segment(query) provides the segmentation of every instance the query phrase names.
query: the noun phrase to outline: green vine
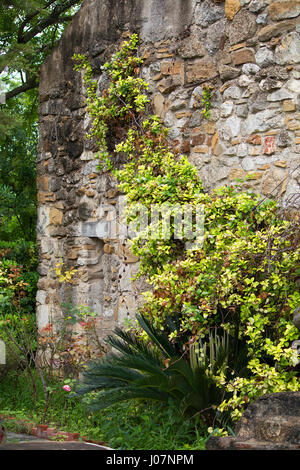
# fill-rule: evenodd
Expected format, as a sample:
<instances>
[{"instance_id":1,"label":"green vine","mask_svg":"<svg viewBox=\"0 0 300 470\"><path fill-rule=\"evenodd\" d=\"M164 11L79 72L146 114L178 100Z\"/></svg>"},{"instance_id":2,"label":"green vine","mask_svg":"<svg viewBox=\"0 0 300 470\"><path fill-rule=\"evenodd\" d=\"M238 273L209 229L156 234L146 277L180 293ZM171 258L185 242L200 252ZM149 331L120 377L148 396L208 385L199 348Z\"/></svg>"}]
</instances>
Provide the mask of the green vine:
<instances>
[{"instance_id":1,"label":"green vine","mask_svg":"<svg viewBox=\"0 0 300 470\"><path fill-rule=\"evenodd\" d=\"M137 114L144 112L149 100L145 92L148 88L148 84L138 76L142 62L140 58L135 55L137 48L138 39L137 35L133 35L130 41L124 42L120 51L113 55L111 61L104 64L101 71L108 74L110 79L110 84L108 88L103 91L102 96L98 96L97 89L97 83L93 78L93 73L92 66L84 55L76 54L72 57L76 61L75 70L84 69L85 73L84 77L87 93L87 108L92 120L92 127L90 133L87 137L91 138L95 138L99 153L100 166L109 169L113 169L112 162L113 156L107 145L107 137L110 130L114 130L117 135L120 131L122 127L129 128L134 122ZM135 125L139 126L138 121Z\"/></svg>"},{"instance_id":2,"label":"green vine","mask_svg":"<svg viewBox=\"0 0 300 470\"><path fill-rule=\"evenodd\" d=\"M133 239L131 249L140 259L140 273L146 275L153 289L146 293L142 313L153 320L155 326L168 332L170 340L175 343L187 335L189 339L186 350L189 355L189 344L208 339L212 331L229 334L230 348L227 367L218 371L214 379L224 390L224 400L218 410L231 413L233 419L238 419L247 404L262 394L288 390L300 390L295 364L298 360L290 344L299 337L299 332L292 323L293 310L300 304L300 296L296 284L300 276L299 264L300 252L297 237L299 221L288 222L279 217L277 203L269 200L262 202L259 196L251 191L239 193L238 188L226 187L205 194L197 172L185 156L175 156L168 141L168 132L158 117L149 113L150 102L147 93L148 85L140 76L141 59L137 56L138 36L134 35L123 44L119 52L113 55L111 61L103 66L103 72L108 74L110 81L108 88L99 97L91 66L84 56L76 56L76 70L84 69L88 110L92 120L91 137L95 138L99 151L100 167L110 169L119 183L120 190L126 194L128 205L140 203L150 211L152 204L189 205L195 210L200 203L205 209L204 244L196 250L185 249L185 239L176 239L174 220L171 224L171 236L167 239L157 239L150 231ZM202 102L204 116L209 117L212 88L204 86ZM128 222L134 221L138 216L128 214ZM174 327L170 329L170 318Z\"/></svg>"},{"instance_id":3,"label":"green vine","mask_svg":"<svg viewBox=\"0 0 300 470\"><path fill-rule=\"evenodd\" d=\"M211 102L212 96L212 88L210 85L204 84L203 83L202 88L201 107L202 107L201 112L202 115L207 119L211 118L210 117Z\"/></svg>"},{"instance_id":4,"label":"green vine","mask_svg":"<svg viewBox=\"0 0 300 470\"><path fill-rule=\"evenodd\" d=\"M172 151L168 142L168 132L158 116L145 114L150 101L145 92L148 88L148 84L138 76L142 60L136 56L138 36L133 34L130 40L123 43L121 50L112 56L111 62L104 64L103 71L109 73L110 85L103 92L101 97L97 96L97 84L92 78L92 67L83 55L75 55L76 70L85 69L84 78L88 96L87 101L88 111L92 119L92 128L89 136L95 138L99 151L100 169L110 169L115 178L119 181L119 189L126 194L128 207L133 204L138 203L150 211L153 204L178 204L195 206L198 202L198 194L203 191L202 183L194 166L190 164L186 156L176 156ZM132 250L141 259L140 274L154 274L166 262L177 259L186 240L174 240L174 229L172 225L170 238L164 241L153 238L144 239L142 235L133 241ZM108 151L108 135L114 135L116 144ZM126 162L119 170L114 163L118 156ZM132 222L134 218L129 215L128 222Z\"/></svg>"}]
</instances>

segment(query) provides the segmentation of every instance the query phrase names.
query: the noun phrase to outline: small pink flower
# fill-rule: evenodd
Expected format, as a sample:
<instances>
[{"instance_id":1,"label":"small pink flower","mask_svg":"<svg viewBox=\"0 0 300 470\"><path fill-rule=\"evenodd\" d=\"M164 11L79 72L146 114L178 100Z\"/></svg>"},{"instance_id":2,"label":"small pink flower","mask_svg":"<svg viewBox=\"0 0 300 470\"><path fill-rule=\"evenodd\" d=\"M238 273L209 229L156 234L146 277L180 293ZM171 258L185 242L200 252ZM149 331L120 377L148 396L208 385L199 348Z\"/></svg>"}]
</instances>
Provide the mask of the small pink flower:
<instances>
[{"instance_id":1,"label":"small pink flower","mask_svg":"<svg viewBox=\"0 0 300 470\"><path fill-rule=\"evenodd\" d=\"M61 388L64 388L62 389L68 392L72 391L71 390L71 387L69 385L65 385Z\"/></svg>"}]
</instances>

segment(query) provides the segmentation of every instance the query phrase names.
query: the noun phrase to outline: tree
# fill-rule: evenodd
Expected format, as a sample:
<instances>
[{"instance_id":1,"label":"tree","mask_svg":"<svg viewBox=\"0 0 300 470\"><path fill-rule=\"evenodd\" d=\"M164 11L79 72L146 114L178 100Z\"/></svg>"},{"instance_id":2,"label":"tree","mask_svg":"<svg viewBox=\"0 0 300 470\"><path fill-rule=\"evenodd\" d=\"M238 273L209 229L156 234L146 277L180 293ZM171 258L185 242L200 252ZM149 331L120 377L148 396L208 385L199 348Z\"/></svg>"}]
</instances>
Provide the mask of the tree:
<instances>
[{"instance_id":1,"label":"tree","mask_svg":"<svg viewBox=\"0 0 300 470\"><path fill-rule=\"evenodd\" d=\"M17 0L2 0L0 7L0 133L9 131L16 123L16 113L8 111L3 105L10 100L38 87L38 75L40 67L46 58L57 44L63 31L79 8L83 0L25 0L21 2Z\"/></svg>"},{"instance_id":2,"label":"tree","mask_svg":"<svg viewBox=\"0 0 300 470\"><path fill-rule=\"evenodd\" d=\"M31 90L11 100L5 105L4 110L7 116L16 114L17 118L10 122L8 128L7 123L3 123L2 127L5 131L0 133L0 239L8 241L22 239L31 240L35 240L36 210L36 186L35 182L36 174L37 142L37 94L36 90Z\"/></svg>"},{"instance_id":3,"label":"tree","mask_svg":"<svg viewBox=\"0 0 300 470\"><path fill-rule=\"evenodd\" d=\"M39 69L45 59L51 52L59 40L63 31L79 8L82 0L18 0L1 0L0 11L0 239L8 241L18 239L35 240L36 210L36 187L35 183L37 148L37 111L38 101L37 90Z\"/></svg>"},{"instance_id":4,"label":"tree","mask_svg":"<svg viewBox=\"0 0 300 470\"><path fill-rule=\"evenodd\" d=\"M70 21L83 0L25 0L23 3L18 0L2 0L0 8L0 72L4 81L11 80L12 75L19 77L19 84L15 84L12 89L9 89L6 94L6 101L26 91L37 87L38 83L38 70L45 59L53 49L57 43L65 27Z\"/></svg>"}]
</instances>

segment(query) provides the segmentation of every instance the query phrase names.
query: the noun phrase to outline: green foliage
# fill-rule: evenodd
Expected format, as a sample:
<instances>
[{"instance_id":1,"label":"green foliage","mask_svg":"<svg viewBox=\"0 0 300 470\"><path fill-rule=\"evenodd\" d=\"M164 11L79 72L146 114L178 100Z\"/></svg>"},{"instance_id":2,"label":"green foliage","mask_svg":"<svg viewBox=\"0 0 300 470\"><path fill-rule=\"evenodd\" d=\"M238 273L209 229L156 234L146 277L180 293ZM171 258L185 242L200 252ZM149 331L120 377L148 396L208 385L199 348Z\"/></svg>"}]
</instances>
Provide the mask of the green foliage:
<instances>
[{"instance_id":1,"label":"green foliage","mask_svg":"<svg viewBox=\"0 0 300 470\"><path fill-rule=\"evenodd\" d=\"M26 354L23 350L21 351L24 335L26 336L26 342L30 341L29 349L35 349L36 341L36 336L35 307L38 276L36 272L30 272L25 270L14 261L2 259L0 263L0 338L5 341L7 347L13 355L17 356L21 353L21 363L25 358Z\"/></svg>"},{"instance_id":2,"label":"green foliage","mask_svg":"<svg viewBox=\"0 0 300 470\"><path fill-rule=\"evenodd\" d=\"M38 276L36 272L37 262L36 244L32 242L27 242L23 240L19 242L6 242L0 241L0 339L6 343L6 364L0 367L0 380L3 380L10 369L18 369L21 367L32 366L32 355L36 349L36 324L35 313L36 295Z\"/></svg>"},{"instance_id":3,"label":"green foliage","mask_svg":"<svg viewBox=\"0 0 300 470\"><path fill-rule=\"evenodd\" d=\"M86 82L88 93L88 108L93 121L93 136L98 144L100 161L110 168L114 165L113 175L120 181L119 189L126 194L128 204L139 203L146 207L149 213L152 204L190 204L194 210L200 205L204 208L204 231L203 244L196 249L186 249L184 241L175 239L174 218L171 224L171 237L158 239L150 230L133 239L131 249L140 259L140 273L147 276L152 290L145 294L145 301L141 313L152 321L157 328L165 332L173 344L188 334L190 344L196 342L208 343L212 332L228 339L229 353L225 367L214 368L213 380L226 390L226 398L218 408L223 412L231 412L233 419L239 419L246 404L263 394L287 390L299 390L300 386L295 367L296 359L291 343L300 336L291 321L293 310L300 304L300 297L296 284L299 279L299 244L297 240L299 221L288 221L279 215L279 208L275 201L263 200L251 191L239 192L238 188L226 187L204 194L197 172L184 156L176 157L169 147L166 130L157 116L147 116L146 83L137 78L140 59L133 57L137 49L137 35L133 36L104 68L112 81L101 97L97 96L92 70L86 59L80 58L80 66L86 70ZM210 89L205 88L203 95L203 113L208 116L210 103ZM128 213L128 222L138 222L138 215ZM170 328L170 317L177 325L177 329Z\"/></svg>"},{"instance_id":4,"label":"green foliage","mask_svg":"<svg viewBox=\"0 0 300 470\"><path fill-rule=\"evenodd\" d=\"M5 342L6 348L6 364L0 367L0 377L2 381L10 369L18 370L20 368L27 368L28 372L28 378L32 380L32 374L31 369L36 349L36 322L35 313L36 293L38 277L37 273L33 271L28 271L14 261L2 258L0 262L0 340ZM35 394L35 384L31 382L33 387L31 393Z\"/></svg>"},{"instance_id":5,"label":"green foliage","mask_svg":"<svg viewBox=\"0 0 300 470\"><path fill-rule=\"evenodd\" d=\"M99 154L102 165L106 165L107 169L112 169L112 157L107 140L107 136L112 129L117 129L124 125L128 126L134 118L134 111L143 112L149 100L144 91L149 87L141 78L137 77L142 59L135 56L138 39L137 35L133 35L130 41L126 41L120 51L114 54L110 63L105 63L102 69L104 73L108 74L111 80L109 88L103 92L102 96L98 96L97 91L97 82L93 80L93 69L84 55L74 55L73 59L76 63L75 70L79 70L83 68L85 71L85 82L87 90L87 103L89 113L93 120L92 126L89 137L94 137L99 150Z\"/></svg>"},{"instance_id":6,"label":"green foliage","mask_svg":"<svg viewBox=\"0 0 300 470\"><path fill-rule=\"evenodd\" d=\"M3 258L14 261L19 265L22 265L27 271L32 272L36 270L38 262L37 251L36 243L30 241L20 240L19 242L7 241L0 240L0 260Z\"/></svg>"},{"instance_id":7,"label":"green foliage","mask_svg":"<svg viewBox=\"0 0 300 470\"><path fill-rule=\"evenodd\" d=\"M269 201L259 205L260 197L253 194L240 193L232 188L224 188L199 197L205 205L205 233L203 247L196 252L187 253L184 258L163 266L159 272L149 279L154 289L145 295L146 301L143 312L153 318L157 326L166 329L168 316L180 316L180 328L168 336L172 340L188 330L194 340L207 338L211 330L226 331L232 346L232 353L225 372L220 370L217 377L234 396L223 403L220 409L224 410L233 409L232 418L240 417L243 405L263 394L288 390L299 390L299 381L294 367L298 359L291 347L292 341L298 339L300 333L291 322L294 310L299 303L299 293L295 282L299 279L299 250L294 243L298 227L276 216L276 203ZM242 351L247 359L240 363ZM246 376L241 377L241 368Z\"/></svg>"},{"instance_id":8,"label":"green foliage","mask_svg":"<svg viewBox=\"0 0 300 470\"><path fill-rule=\"evenodd\" d=\"M8 318L8 316L17 314L22 316L22 314L27 315L32 314L34 310L36 285L38 277L37 273L25 271L22 266L18 266L16 262L8 260L2 259L0 263L0 306L2 319L4 317Z\"/></svg>"},{"instance_id":9,"label":"green foliage","mask_svg":"<svg viewBox=\"0 0 300 470\"><path fill-rule=\"evenodd\" d=\"M9 89L7 97L8 99L26 91L37 87L38 83L38 74L40 66L56 45L65 27L72 18L81 3L81 0L28 0L24 2L18 2L11 0L3 2L2 0L0 7L0 48L1 52L0 61L0 73L4 72L0 78L7 84Z\"/></svg>"},{"instance_id":10,"label":"green foliage","mask_svg":"<svg viewBox=\"0 0 300 470\"><path fill-rule=\"evenodd\" d=\"M64 29L81 4L81 0L28 0L21 2L10 0L0 1L0 94L6 94L6 104L0 104L0 240L35 240L36 214L36 182L37 138L38 77L40 66L56 45Z\"/></svg>"},{"instance_id":11,"label":"green foliage","mask_svg":"<svg viewBox=\"0 0 300 470\"><path fill-rule=\"evenodd\" d=\"M210 424L215 420L212 412L220 402L223 396L222 389L213 378L214 368L217 363L221 368L227 352L216 343L209 347L215 349L214 360L210 361L209 356L205 355L206 345L198 348L202 351L197 360L189 361L182 350L180 355L170 342L166 334L157 330L143 317L138 317L138 321L143 331L147 336L147 342L139 335L116 328L114 335L110 336L107 341L110 346L118 352L112 352L105 356L102 361L90 364L84 372L77 393L82 394L89 392L96 392L91 398L91 405L92 409L100 410L122 401L135 398L148 399L167 404L171 402L184 417L197 415L201 415L202 420Z\"/></svg>"},{"instance_id":12,"label":"green foliage","mask_svg":"<svg viewBox=\"0 0 300 470\"><path fill-rule=\"evenodd\" d=\"M201 112L203 116L207 119L211 118L210 117L210 113L211 103L212 94L211 90L212 90L211 86L203 83L202 88L203 89L201 101L202 108Z\"/></svg>"},{"instance_id":13,"label":"green foliage","mask_svg":"<svg viewBox=\"0 0 300 470\"><path fill-rule=\"evenodd\" d=\"M26 240L35 240L36 236L36 206L37 206L36 185L37 138L38 138L36 121L37 117L37 97L35 92L27 92L29 93L9 101L3 108L6 115L13 117L18 116L17 122L14 121L10 128L4 126L3 132L0 131L0 152L1 156L0 163L0 239L5 240L19 240L22 238Z\"/></svg>"},{"instance_id":14,"label":"green foliage","mask_svg":"<svg viewBox=\"0 0 300 470\"><path fill-rule=\"evenodd\" d=\"M78 432L87 438L105 442L114 449L131 450L153 450L204 449L204 445L207 438L207 434L204 429L199 428L194 422L183 419L174 406L167 407L150 402L131 400L125 403L119 403L99 412L88 412L86 404L77 397L70 397L70 394L62 389L63 383L53 384L53 391L45 417L44 417L45 401L42 384L38 375L34 370L35 377L38 387L38 400L35 401L28 385L24 373L11 372L4 382L0 382L0 412L21 419L25 419L40 425L43 419L46 423L61 430L72 432ZM18 428L13 420L5 421L5 427L10 430L19 432L23 430Z\"/></svg>"},{"instance_id":15,"label":"green foliage","mask_svg":"<svg viewBox=\"0 0 300 470\"><path fill-rule=\"evenodd\" d=\"M97 331L97 323L96 314L90 311L89 307L83 306L75 307L69 304L63 304L64 316L53 323L49 323L43 328L39 332L38 344L40 363L46 378L64 377L68 380L75 377L77 378L89 360L101 358L105 351L103 344L99 339L99 334Z\"/></svg>"},{"instance_id":16,"label":"green foliage","mask_svg":"<svg viewBox=\"0 0 300 470\"><path fill-rule=\"evenodd\" d=\"M142 60L136 56L138 38L135 34L123 44L120 52L113 55L111 61L103 66L104 73L109 73L110 84L100 97L97 93L97 83L93 79L93 72L91 66L85 57L81 55L73 56L77 63L76 70L83 68L85 72L88 110L92 120L91 137L95 138L99 151L100 169L110 169L120 183L119 189L126 194L128 207L136 203L145 206L150 214L152 204L188 204L193 207L197 204L197 195L202 189L202 184L195 169L184 156L177 157L171 150L167 137L168 133L157 116L146 115L149 100L145 92L148 88L147 82L138 77ZM162 243L160 239L145 237L143 233L133 241L132 251L141 258L140 274L156 272L159 267L170 259L176 259L182 251L182 245L187 240L175 240L173 225L171 237ZM128 213L128 223L135 219ZM126 161L121 167L117 162ZM114 134L115 138L107 138Z\"/></svg>"}]
</instances>

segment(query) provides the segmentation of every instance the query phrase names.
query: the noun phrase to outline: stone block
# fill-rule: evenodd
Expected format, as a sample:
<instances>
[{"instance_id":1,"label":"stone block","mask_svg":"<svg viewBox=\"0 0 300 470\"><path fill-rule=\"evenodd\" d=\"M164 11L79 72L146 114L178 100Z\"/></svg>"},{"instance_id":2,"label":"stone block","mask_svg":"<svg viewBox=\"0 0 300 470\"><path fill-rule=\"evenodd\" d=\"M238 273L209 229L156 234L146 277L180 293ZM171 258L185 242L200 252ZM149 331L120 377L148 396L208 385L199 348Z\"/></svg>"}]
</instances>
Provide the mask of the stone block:
<instances>
[{"instance_id":1,"label":"stone block","mask_svg":"<svg viewBox=\"0 0 300 470\"><path fill-rule=\"evenodd\" d=\"M164 96L160 93L159 93L154 96L153 103L155 114L156 114L161 117L163 117L165 112L165 100Z\"/></svg>"},{"instance_id":2,"label":"stone block","mask_svg":"<svg viewBox=\"0 0 300 470\"><path fill-rule=\"evenodd\" d=\"M139 261L139 259L132 253L128 247L123 244L119 244L118 246L117 253L118 256L124 263L129 264L135 263Z\"/></svg>"},{"instance_id":3,"label":"stone block","mask_svg":"<svg viewBox=\"0 0 300 470\"><path fill-rule=\"evenodd\" d=\"M258 112L255 114L249 114L247 118L243 123L243 133L246 135L253 134L259 132L263 132L268 130L272 128L274 123L278 116L278 111L273 109L265 109L264 111ZM281 116L278 117L281 119Z\"/></svg>"},{"instance_id":4,"label":"stone block","mask_svg":"<svg viewBox=\"0 0 300 470\"><path fill-rule=\"evenodd\" d=\"M242 72L247 75L255 75L260 71L260 67L257 64L251 63L247 64L244 64L242 68Z\"/></svg>"},{"instance_id":5,"label":"stone block","mask_svg":"<svg viewBox=\"0 0 300 470\"><path fill-rule=\"evenodd\" d=\"M49 227L49 236L52 237L62 237L66 236L67 231L65 227L61 226L54 226L54 225Z\"/></svg>"},{"instance_id":6,"label":"stone block","mask_svg":"<svg viewBox=\"0 0 300 470\"><path fill-rule=\"evenodd\" d=\"M283 84L281 81L277 81L269 77L268 78L261 80L261 82L259 84L259 88L264 92L268 92L272 90L281 88Z\"/></svg>"},{"instance_id":7,"label":"stone block","mask_svg":"<svg viewBox=\"0 0 300 470\"><path fill-rule=\"evenodd\" d=\"M269 136L265 138L264 144L264 148L263 150L264 154L270 155L271 154L275 152L276 148L276 143L275 136Z\"/></svg>"},{"instance_id":8,"label":"stone block","mask_svg":"<svg viewBox=\"0 0 300 470\"><path fill-rule=\"evenodd\" d=\"M221 106L220 111L221 117L227 117L231 115L233 110L233 101L228 100L228 101L223 102Z\"/></svg>"},{"instance_id":9,"label":"stone block","mask_svg":"<svg viewBox=\"0 0 300 470\"><path fill-rule=\"evenodd\" d=\"M195 21L198 26L206 27L214 23L218 20L222 18L224 14L224 8L223 4L215 4L209 0L205 0L198 4L195 11Z\"/></svg>"},{"instance_id":10,"label":"stone block","mask_svg":"<svg viewBox=\"0 0 300 470\"><path fill-rule=\"evenodd\" d=\"M250 404L235 428L235 437L210 437L206 444L206 450L238 450L242 449L249 450L295 450L299 449L300 418L300 392L293 392L287 391L265 395Z\"/></svg>"},{"instance_id":11,"label":"stone block","mask_svg":"<svg viewBox=\"0 0 300 470\"><path fill-rule=\"evenodd\" d=\"M207 33L205 44L206 49L209 55L212 56L218 52L223 49L224 44L226 36L226 31L227 21L225 18L216 22L209 27Z\"/></svg>"},{"instance_id":12,"label":"stone block","mask_svg":"<svg viewBox=\"0 0 300 470\"><path fill-rule=\"evenodd\" d=\"M254 52L250 49L245 48L245 49L238 50L234 51L231 53L232 61L235 66L247 63L250 63L255 62Z\"/></svg>"},{"instance_id":13,"label":"stone block","mask_svg":"<svg viewBox=\"0 0 300 470\"><path fill-rule=\"evenodd\" d=\"M230 171L229 176L229 180L232 181L236 180L237 179L242 179L244 178L246 174L244 170L240 168L234 168Z\"/></svg>"},{"instance_id":14,"label":"stone block","mask_svg":"<svg viewBox=\"0 0 300 470\"><path fill-rule=\"evenodd\" d=\"M195 134L197 135L193 135L191 139L191 145L196 146L204 144L206 136L204 135L206 134Z\"/></svg>"},{"instance_id":15,"label":"stone block","mask_svg":"<svg viewBox=\"0 0 300 470\"><path fill-rule=\"evenodd\" d=\"M47 292L42 290L40 290L37 292L36 299L37 303L40 304L45 304L46 302Z\"/></svg>"},{"instance_id":16,"label":"stone block","mask_svg":"<svg viewBox=\"0 0 300 470\"><path fill-rule=\"evenodd\" d=\"M230 20L232 20L241 8L241 4L239 0L226 0L225 3L225 13L226 17Z\"/></svg>"},{"instance_id":17,"label":"stone block","mask_svg":"<svg viewBox=\"0 0 300 470\"><path fill-rule=\"evenodd\" d=\"M237 100L241 98L241 94L242 94L241 90L238 86L234 85L233 85L226 88L223 94L223 98L226 99L230 98L233 99Z\"/></svg>"},{"instance_id":18,"label":"stone block","mask_svg":"<svg viewBox=\"0 0 300 470\"><path fill-rule=\"evenodd\" d=\"M255 55L255 60L258 66L259 65L261 67L267 67L273 64L275 60L274 57L274 52L266 47L259 48Z\"/></svg>"},{"instance_id":19,"label":"stone block","mask_svg":"<svg viewBox=\"0 0 300 470\"><path fill-rule=\"evenodd\" d=\"M61 225L63 222L63 212L55 208L50 207L49 218L49 220L51 225Z\"/></svg>"},{"instance_id":20,"label":"stone block","mask_svg":"<svg viewBox=\"0 0 300 470\"><path fill-rule=\"evenodd\" d=\"M284 100L283 103L283 111L287 112L291 112L295 111L296 107L294 101L292 100Z\"/></svg>"},{"instance_id":21,"label":"stone block","mask_svg":"<svg viewBox=\"0 0 300 470\"><path fill-rule=\"evenodd\" d=\"M48 305L37 305L36 312L37 320L37 324L39 331L43 328L49 323L50 319L50 306Z\"/></svg>"},{"instance_id":22,"label":"stone block","mask_svg":"<svg viewBox=\"0 0 300 470\"><path fill-rule=\"evenodd\" d=\"M255 169L255 165L253 159L250 157L245 157L247 158L243 158L241 165L244 170L247 171L253 171Z\"/></svg>"},{"instance_id":23,"label":"stone block","mask_svg":"<svg viewBox=\"0 0 300 470\"><path fill-rule=\"evenodd\" d=\"M271 170L270 170L265 177L262 182L262 192L264 195L271 196L275 197L279 195L281 191L281 187L280 183L284 183L284 177L285 175L283 171L278 168Z\"/></svg>"},{"instance_id":24,"label":"stone block","mask_svg":"<svg viewBox=\"0 0 300 470\"><path fill-rule=\"evenodd\" d=\"M265 26L258 32L258 39L261 41L268 41L273 38L283 34L284 33L289 32L294 29L295 25L293 21L284 21L282 22L273 24Z\"/></svg>"},{"instance_id":25,"label":"stone block","mask_svg":"<svg viewBox=\"0 0 300 470\"><path fill-rule=\"evenodd\" d=\"M179 83L176 83L174 79L170 77L166 78L163 78L159 83L157 87L158 90L163 94L169 94L173 91L174 91L176 87Z\"/></svg>"},{"instance_id":26,"label":"stone block","mask_svg":"<svg viewBox=\"0 0 300 470\"><path fill-rule=\"evenodd\" d=\"M255 33L257 28L256 19L256 15L246 10L242 9L235 15L232 22L228 28L228 35L229 41L231 45L241 43L245 40L249 40Z\"/></svg>"},{"instance_id":27,"label":"stone block","mask_svg":"<svg viewBox=\"0 0 300 470\"><path fill-rule=\"evenodd\" d=\"M49 176L37 176L37 186L38 190L42 191L46 191L46 192L50 190L50 187Z\"/></svg>"},{"instance_id":28,"label":"stone block","mask_svg":"<svg viewBox=\"0 0 300 470\"><path fill-rule=\"evenodd\" d=\"M196 59L193 64L187 64L187 70L186 74L188 83L193 83L199 81L214 78L217 74L217 70L215 62L211 60L205 58L203 59Z\"/></svg>"},{"instance_id":29,"label":"stone block","mask_svg":"<svg viewBox=\"0 0 300 470\"><path fill-rule=\"evenodd\" d=\"M179 74L182 72L183 62L182 60L167 60L161 62L160 67L161 73L164 75L174 75Z\"/></svg>"},{"instance_id":30,"label":"stone block","mask_svg":"<svg viewBox=\"0 0 300 470\"><path fill-rule=\"evenodd\" d=\"M295 131L300 129L300 122L295 120L291 120L293 121L289 121L287 125L287 128L292 131Z\"/></svg>"},{"instance_id":31,"label":"stone block","mask_svg":"<svg viewBox=\"0 0 300 470\"><path fill-rule=\"evenodd\" d=\"M293 92L297 94L300 94L300 81L299 79L291 78L286 84L286 88Z\"/></svg>"},{"instance_id":32,"label":"stone block","mask_svg":"<svg viewBox=\"0 0 300 470\"><path fill-rule=\"evenodd\" d=\"M128 320L131 316L133 319L137 311L138 307L137 303L132 295L125 294L121 296L120 296L118 304L116 309L115 310L115 318L117 319L118 323L120 326L124 324L124 320Z\"/></svg>"},{"instance_id":33,"label":"stone block","mask_svg":"<svg viewBox=\"0 0 300 470\"><path fill-rule=\"evenodd\" d=\"M195 35L186 38L182 40L179 46L178 51L179 55L183 58L185 59L189 59L199 57L203 57L205 54L205 50L199 39L199 37Z\"/></svg>"},{"instance_id":34,"label":"stone block","mask_svg":"<svg viewBox=\"0 0 300 470\"><path fill-rule=\"evenodd\" d=\"M139 29L145 62L140 75L150 82L150 92L154 102L154 112L162 117L170 132L170 139L178 151L190 153L208 190L219 184L243 177L255 167L263 170L253 178L263 178L264 191L271 188L285 175L284 158L290 167L290 159L296 159L299 148L286 149L270 157L266 139L276 139L266 132L277 130L276 141L277 148L298 143L300 138L299 124L295 116L284 124L289 112L296 111L300 72L293 65L299 62L300 46L294 19L281 19L276 24L265 14L272 9L272 3L293 3L265 0L136 0L116 2L101 0L101 2L87 2L72 23L65 38L43 67L41 78L42 113L52 113L42 118L38 182L40 206L38 228L40 252L40 272L44 278L56 276L50 270L56 257L63 256L79 265L78 287L70 287L72 300L94 302L98 313L108 321L100 327L109 334L119 317L127 314L127 308L118 312L118 277L125 263L128 272L122 279L121 287L127 291L134 290L129 280L129 270L139 266L138 259L121 242L126 236L113 236L110 230L121 227L117 211L103 208L117 201L111 179L108 173L97 172L96 146L83 135L90 130L91 120L86 110L80 109L84 102L84 93L81 74L74 73L71 66L70 33L79 47L102 56L93 58L93 66L109 59L118 41L118 24L128 24L128 30ZM201 114L202 82L210 80L216 76L210 120L205 120ZM47 302L44 291L49 291L49 299L60 291L60 284L54 288L40 284L38 299L42 307ZM271 93L288 80L283 89L291 92L292 98ZM62 75L67 79L65 85L53 97L53 90ZM107 77L101 76L99 86L99 92L107 86ZM254 51L259 49L258 64L254 63ZM68 116L64 108L66 104L73 114ZM280 11L280 15L288 13L287 5ZM266 142L262 147L261 134L265 134ZM97 44L100 37L106 37L104 42ZM263 165L273 173L264 173ZM257 44L257 38L265 47ZM132 315L137 309L133 306Z\"/></svg>"},{"instance_id":35,"label":"stone block","mask_svg":"<svg viewBox=\"0 0 300 470\"><path fill-rule=\"evenodd\" d=\"M275 60L277 64L282 65L295 64L300 62L300 38L298 33L294 31L283 38L280 45L277 46L275 50Z\"/></svg>"},{"instance_id":36,"label":"stone block","mask_svg":"<svg viewBox=\"0 0 300 470\"><path fill-rule=\"evenodd\" d=\"M222 80L222 81L226 81L232 79L233 79L239 76L241 72L240 69L224 64L219 66L219 73Z\"/></svg>"},{"instance_id":37,"label":"stone block","mask_svg":"<svg viewBox=\"0 0 300 470\"><path fill-rule=\"evenodd\" d=\"M114 251L114 246L110 244L106 243L103 248L104 252L104 253L109 254L113 254L115 250Z\"/></svg>"},{"instance_id":38,"label":"stone block","mask_svg":"<svg viewBox=\"0 0 300 470\"><path fill-rule=\"evenodd\" d=\"M286 168L287 166L287 161L283 160L282 161L278 160L279 161L274 162L274 165L281 168Z\"/></svg>"},{"instance_id":39,"label":"stone block","mask_svg":"<svg viewBox=\"0 0 300 470\"><path fill-rule=\"evenodd\" d=\"M269 7L269 11L270 17L273 21L280 20L297 17L300 13L300 4L298 0L290 0L292 1L287 1L281 2L283 1L271 2L271 3Z\"/></svg>"},{"instance_id":40,"label":"stone block","mask_svg":"<svg viewBox=\"0 0 300 470\"><path fill-rule=\"evenodd\" d=\"M293 94L287 90L286 90L283 88L279 90L272 93L268 95L267 100L268 101L273 102L287 100L293 98Z\"/></svg>"},{"instance_id":41,"label":"stone block","mask_svg":"<svg viewBox=\"0 0 300 470\"><path fill-rule=\"evenodd\" d=\"M53 202L56 200L56 196L54 193L50 192L38 191L38 202L41 204L45 204L48 202Z\"/></svg>"},{"instance_id":42,"label":"stone block","mask_svg":"<svg viewBox=\"0 0 300 470\"><path fill-rule=\"evenodd\" d=\"M288 131L284 129L280 131L277 137L277 140L278 146L282 147L286 147L291 144L291 138Z\"/></svg>"},{"instance_id":43,"label":"stone block","mask_svg":"<svg viewBox=\"0 0 300 470\"><path fill-rule=\"evenodd\" d=\"M247 142L253 145L261 145L262 141L261 135L257 134L255 134L253 135L249 137L248 136Z\"/></svg>"},{"instance_id":44,"label":"stone block","mask_svg":"<svg viewBox=\"0 0 300 470\"><path fill-rule=\"evenodd\" d=\"M98 265L99 263L99 256L89 257L83 256L79 256L77 260L77 265L82 266L87 266Z\"/></svg>"}]
</instances>

